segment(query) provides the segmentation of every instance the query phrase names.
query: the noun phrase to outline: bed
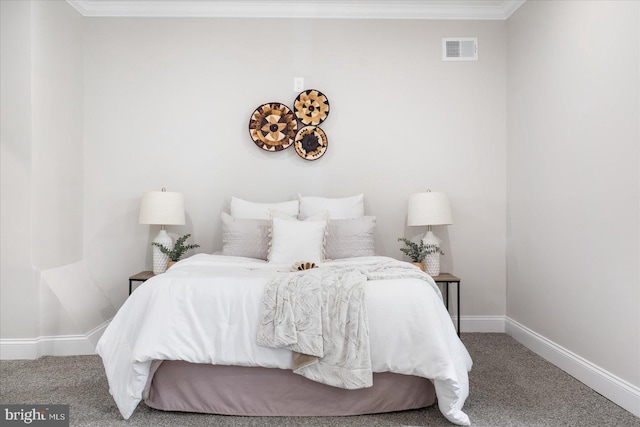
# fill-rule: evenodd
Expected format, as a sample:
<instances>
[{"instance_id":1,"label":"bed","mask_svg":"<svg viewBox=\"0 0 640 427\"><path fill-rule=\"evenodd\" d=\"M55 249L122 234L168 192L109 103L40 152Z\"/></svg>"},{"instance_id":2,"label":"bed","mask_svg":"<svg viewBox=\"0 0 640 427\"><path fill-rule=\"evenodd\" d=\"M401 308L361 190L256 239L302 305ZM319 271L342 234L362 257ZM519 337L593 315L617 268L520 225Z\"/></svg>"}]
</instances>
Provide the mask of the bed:
<instances>
[{"instance_id":1,"label":"bed","mask_svg":"<svg viewBox=\"0 0 640 427\"><path fill-rule=\"evenodd\" d=\"M469 417L461 410L468 395L468 372L473 364L453 326L439 290L430 277L408 263L358 250L366 239L359 231L350 237L335 231L346 224L339 219L314 220L314 214L304 215L307 221L249 218L251 231L263 237L247 237L245 228L239 236L252 250L268 237L266 261L262 252L240 257L229 245L229 224L225 224L225 245L222 254L198 254L180 261L165 273L152 278L137 288L114 317L96 348L104 363L110 391L123 418L130 418L141 400L155 409L235 415L351 415L413 409L437 404L444 416L454 424L469 425ZM292 256L317 262L313 269L297 270L298 262L291 263ZM223 220L247 228L247 224L234 210ZM347 251L352 256L327 258L323 254L345 255L345 241L359 241ZM309 238L320 239L322 247L309 250ZM368 224L363 228L371 232L370 222L362 214L356 222ZM355 230L351 222L346 229ZM304 244L296 246L303 236Z\"/></svg>"}]
</instances>

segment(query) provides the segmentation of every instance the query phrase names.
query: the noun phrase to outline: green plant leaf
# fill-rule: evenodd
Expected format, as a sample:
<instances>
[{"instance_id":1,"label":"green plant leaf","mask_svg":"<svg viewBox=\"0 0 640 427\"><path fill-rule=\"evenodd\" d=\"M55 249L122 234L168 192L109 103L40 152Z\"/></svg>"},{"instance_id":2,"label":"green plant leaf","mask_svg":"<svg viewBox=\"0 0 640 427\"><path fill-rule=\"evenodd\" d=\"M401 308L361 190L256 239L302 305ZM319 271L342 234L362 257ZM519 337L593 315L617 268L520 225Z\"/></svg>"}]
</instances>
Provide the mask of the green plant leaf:
<instances>
[{"instance_id":1,"label":"green plant leaf","mask_svg":"<svg viewBox=\"0 0 640 427\"><path fill-rule=\"evenodd\" d=\"M200 245L196 244L192 244L184 245L184 243L192 234L187 234L178 238L175 243L173 249L170 250L165 246L157 242L153 242L150 244L159 248L161 252L167 255L171 261L179 261L186 251L200 247Z\"/></svg>"},{"instance_id":2,"label":"green plant leaf","mask_svg":"<svg viewBox=\"0 0 640 427\"><path fill-rule=\"evenodd\" d=\"M400 248L401 253L402 252L412 259L413 262L423 262L425 257L430 254L437 253L444 255L444 253L439 247L439 245L433 244L429 244L425 245L423 241L416 243L404 237L399 237L397 240L404 243L406 247Z\"/></svg>"}]
</instances>

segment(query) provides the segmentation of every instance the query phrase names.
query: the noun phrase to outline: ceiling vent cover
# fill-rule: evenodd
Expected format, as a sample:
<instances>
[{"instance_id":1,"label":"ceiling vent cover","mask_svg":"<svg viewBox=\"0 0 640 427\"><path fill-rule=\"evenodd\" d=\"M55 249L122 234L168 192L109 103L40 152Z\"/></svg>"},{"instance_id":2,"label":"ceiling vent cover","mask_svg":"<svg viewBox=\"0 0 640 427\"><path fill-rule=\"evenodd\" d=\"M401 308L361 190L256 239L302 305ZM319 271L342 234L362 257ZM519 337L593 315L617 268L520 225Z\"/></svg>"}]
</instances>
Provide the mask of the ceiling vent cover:
<instances>
[{"instance_id":1,"label":"ceiling vent cover","mask_svg":"<svg viewBox=\"0 0 640 427\"><path fill-rule=\"evenodd\" d=\"M478 60L478 38L443 38L443 61L471 61Z\"/></svg>"}]
</instances>

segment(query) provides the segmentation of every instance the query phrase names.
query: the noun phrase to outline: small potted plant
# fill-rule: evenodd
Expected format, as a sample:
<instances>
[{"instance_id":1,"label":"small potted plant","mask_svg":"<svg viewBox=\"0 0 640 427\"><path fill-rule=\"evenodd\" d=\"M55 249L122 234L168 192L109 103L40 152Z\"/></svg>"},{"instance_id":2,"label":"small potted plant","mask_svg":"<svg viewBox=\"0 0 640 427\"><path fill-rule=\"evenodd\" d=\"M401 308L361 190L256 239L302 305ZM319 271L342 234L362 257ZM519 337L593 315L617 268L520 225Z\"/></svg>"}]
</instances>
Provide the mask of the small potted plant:
<instances>
[{"instance_id":1,"label":"small potted plant","mask_svg":"<svg viewBox=\"0 0 640 427\"><path fill-rule=\"evenodd\" d=\"M439 273L439 256L444 254L444 253L437 244L426 244L421 240L418 244L404 237L400 237L398 240L404 243L405 247L399 249L411 259L413 264L419 267L422 271L426 271L430 276L437 276ZM425 267L425 258L427 258L427 264Z\"/></svg>"},{"instance_id":2,"label":"small potted plant","mask_svg":"<svg viewBox=\"0 0 640 427\"><path fill-rule=\"evenodd\" d=\"M150 243L154 246L157 246L161 252L169 257L169 260L167 264L167 269L169 268L178 261L179 261L186 251L200 247L200 245L196 244L189 244L185 245L184 243L192 234L187 234L175 240L176 241L172 250L160 243L154 242Z\"/></svg>"}]
</instances>

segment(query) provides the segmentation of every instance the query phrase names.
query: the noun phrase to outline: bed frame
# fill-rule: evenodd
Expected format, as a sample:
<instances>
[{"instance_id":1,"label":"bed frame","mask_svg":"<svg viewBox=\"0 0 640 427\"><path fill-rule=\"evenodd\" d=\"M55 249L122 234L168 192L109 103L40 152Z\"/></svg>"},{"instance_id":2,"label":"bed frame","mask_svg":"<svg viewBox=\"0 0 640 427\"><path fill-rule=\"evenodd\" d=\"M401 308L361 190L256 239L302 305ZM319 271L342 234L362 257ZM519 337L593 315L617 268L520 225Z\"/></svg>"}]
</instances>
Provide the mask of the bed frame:
<instances>
[{"instance_id":1,"label":"bed frame","mask_svg":"<svg viewBox=\"0 0 640 427\"><path fill-rule=\"evenodd\" d=\"M144 401L148 406L159 410L247 416L345 416L389 412L421 408L435 404L435 392L432 382L426 378L390 373L374 373L374 384L371 388L352 390L341 389L312 381L287 370L256 367L226 366L190 363L182 361L155 362L152 371L156 368L145 390Z\"/></svg>"}]
</instances>

